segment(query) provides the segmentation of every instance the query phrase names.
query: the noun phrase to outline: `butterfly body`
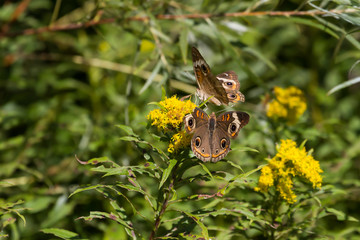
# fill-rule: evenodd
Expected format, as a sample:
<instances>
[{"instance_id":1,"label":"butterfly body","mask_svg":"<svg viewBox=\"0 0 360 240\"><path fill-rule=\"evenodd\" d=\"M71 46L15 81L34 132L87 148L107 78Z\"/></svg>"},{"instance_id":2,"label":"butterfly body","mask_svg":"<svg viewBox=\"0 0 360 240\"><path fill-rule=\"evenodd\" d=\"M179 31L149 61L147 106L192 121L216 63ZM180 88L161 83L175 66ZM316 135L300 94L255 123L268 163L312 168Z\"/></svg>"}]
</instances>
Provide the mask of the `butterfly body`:
<instances>
[{"instance_id":1,"label":"butterfly body","mask_svg":"<svg viewBox=\"0 0 360 240\"><path fill-rule=\"evenodd\" d=\"M230 139L237 137L239 130L249 122L249 116L247 113L234 111L223 113L217 117L213 112L209 117L201 108L195 108L193 113L189 114L184 117L184 122L185 128L188 133L194 133L191 142L191 148L196 157L205 162L211 161L212 162L216 162L224 158L230 150Z\"/></svg>"},{"instance_id":2,"label":"butterfly body","mask_svg":"<svg viewBox=\"0 0 360 240\"><path fill-rule=\"evenodd\" d=\"M237 75L232 71L225 72L215 76L212 73L209 66L198 50L193 46L192 51L193 66L197 82L199 86L199 89L197 89L197 94L202 101L207 99L212 96L212 97L209 101L217 105L228 105L230 102L233 103L240 101L244 102L245 98L243 94L239 91L240 85Z\"/></svg>"}]
</instances>

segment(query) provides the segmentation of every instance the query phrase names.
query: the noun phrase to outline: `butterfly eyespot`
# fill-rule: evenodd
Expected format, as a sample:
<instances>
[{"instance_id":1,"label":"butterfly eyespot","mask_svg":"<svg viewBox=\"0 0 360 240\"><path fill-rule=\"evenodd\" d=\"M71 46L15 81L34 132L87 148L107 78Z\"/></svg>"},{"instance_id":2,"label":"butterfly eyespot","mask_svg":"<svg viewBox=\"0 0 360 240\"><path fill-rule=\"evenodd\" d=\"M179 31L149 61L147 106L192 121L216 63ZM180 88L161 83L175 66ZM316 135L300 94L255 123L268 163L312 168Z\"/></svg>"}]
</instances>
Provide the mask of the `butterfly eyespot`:
<instances>
[{"instance_id":1,"label":"butterfly eyespot","mask_svg":"<svg viewBox=\"0 0 360 240\"><path fill-rule=\"evenodd\" d=\"M193 126L194 122L192 118L191 117L188 121L188 124L191 128Z\"/></svg>"},{"instance_id":2,"label":"butterfly eyespot","mask_svg":"<svg viewBox=\"0 0 360 240\"><path fill-rule=\"evenodd\" d=\"M231 82L227 82L227 85L231 86L233 84Z\"/></svg>"},{"instance_id":3,"label":"butterfly eyespot","mask_svg":"<svg viewBox=\"0 0 360 240\"><path fill-rule=\"evenodd\" d=\"M225 149L227 141L225 138L223 138L220 143L221 143L221 148L224 149Z\"/></svg>"},{"instance_id":4,"label":"butterfly eyespot","mask_svg":"<svg viewBox=\"0 0 360 240\"><path fill-rule=\"evenodd\" d=\"M204 73L207 73L207 69L205 65L201 65L201 68Z\"/></svg>"},{"instance_id":5,"label":"butterfly eyespot","mask_svg":"<svg viewBox=\"0 0 360 240\"><path fill-rule=\"evenodd\" d=\"M237 128L238 127L234 124L232 124L230 128L231 132L235 132Z\"/></svg>"},{"instance_id":6,"label":"butterfly eyespot","mask_svg":"<svg viewBox=\"0 0 360 240\"><path fill-rule=\"evenodd\" d=\"M198 136L195 140L195 146L198 147L201 145L201 138L199 137ZM203 150L204 152L204 149Z\"/></svg>"},{"instance_id":7,"label":"butterfly eyespot","mask_svg":"<svg viewBox=\"0 0 360 240\"><path fill-rule=\"evenodd\" d=\"M236 95L232 94L231 93L230 98L236 98Z\"/></svg>"},{"instance_id":8,"label":"butterfly eyespot","mask_svg":"<svg viewBox=\"0 0 360 240\"><path fill-rule=\"evenodd\" d=\"M205 153L205 149L203 147L202 149L202 153Z\"/></svg>"},{"instance_id":9,"label":"butterfly eyespot","mask_svg":"<svg viewBox=\"0 0 360 240\"><path fill-rule=\"evenodd\" d=\"M215 151L216 154L220 152L219 151L217 148Z\"/></svg>"}]
</instances>

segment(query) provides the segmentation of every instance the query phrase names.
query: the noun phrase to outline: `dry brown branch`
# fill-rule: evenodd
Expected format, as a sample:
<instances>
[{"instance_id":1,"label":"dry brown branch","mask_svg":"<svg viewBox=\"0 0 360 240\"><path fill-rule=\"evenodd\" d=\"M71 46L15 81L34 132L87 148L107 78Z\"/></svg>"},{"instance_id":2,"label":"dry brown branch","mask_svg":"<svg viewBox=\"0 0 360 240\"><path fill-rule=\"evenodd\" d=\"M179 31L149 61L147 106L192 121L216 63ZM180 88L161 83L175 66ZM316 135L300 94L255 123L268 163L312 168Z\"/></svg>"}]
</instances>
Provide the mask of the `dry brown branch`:
<instances>
[{"instance_id":1,"label":"dry brown branch","mask_svg":"<svg viewBox=\"0 0 360 240\"><path fill-rule=\"evenodd\" d=\"M157 15L155 19L162 20L190 19L203 18L233 17L266 16L286 16L284 17L293 16L309 16L322 15L332 13L351 13L357 11L354 9L349 9L345 10L336 10L322 11L318 10L314 11L286 11L264 12L238 12L234 13L214 14L207 13L176 15ZM87 22L81 23L73 23L62 25L56 25L34 29L34 28L22 30L24 31L9 33L11 32L4 32L0 33L0 38L9 37L13 37L21 35L31 35L38 34L46 32L51 32L68 30L84 28L97 25L112 23L116 21L116 18L107 18L109 19L96 20L92 20ZM135 16L124 19L124 21L141 21L143 22L151 20L148 16L140 17Z\"/></svg>"}]
</instances>

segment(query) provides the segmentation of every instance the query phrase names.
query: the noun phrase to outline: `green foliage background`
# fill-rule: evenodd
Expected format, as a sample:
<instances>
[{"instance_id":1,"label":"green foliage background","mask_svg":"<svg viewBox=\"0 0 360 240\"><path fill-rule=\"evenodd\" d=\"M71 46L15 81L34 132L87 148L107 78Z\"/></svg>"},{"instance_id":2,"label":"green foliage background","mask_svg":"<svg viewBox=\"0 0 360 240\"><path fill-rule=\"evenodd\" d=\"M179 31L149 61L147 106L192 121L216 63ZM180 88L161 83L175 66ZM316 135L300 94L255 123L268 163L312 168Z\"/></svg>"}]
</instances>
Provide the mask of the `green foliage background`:
<instances>
[{"instance_id":1,"label":"green foliage background","mask_svg":"<svg viewBox=\"0 0 360 240\"><path fill-rule=\"evenodd\" d=\"M35 1L5 1L0 8L1 35L0 102L0 169L1 181L0 196L2 228L1 234L8 235L8 239L50 239L41 229L59 228L78 233L84 239L127 239L124 228L110 220L85 221L77 218L89 215L90 211L112 211L107 198L95 191L86 191L68 198L71 193L80 186L103 184L126 180L120 176L102 178L101 174L91 171L92 166L80 165L75 156L84 161L97 157L107 157L121 166L145 164L144 151L132 143L118 140L127 133L115 126L121 124L130 126L137 135L166 151L167 145L157 141L147 127L146 114L155 107L147 103L161 101L161 85L165 88L168 96L175 94L180 97L194 93L196 84L193 75L190 48L194 45L200 50L215 74L230 70L238 74L242 91L246 97L246 103L234 105L234 109L249 112L251 121L232 144L233 151L227 157L240 166L246 173L267 162L263 159L275 155L275 145L281 139L290 138L300 143L307 138L306 149L314 148L313 154L324 171L324 188L318 192L323 214L307 220L312 232L301 236L321 237L334 239L359 238L360 201L360 100L358 79L360 69L357 64L360 57L360 24L359 3L355 1L252 1L143 1L62 1L39 0ZM308 109L297 124L290 127L281 122L274 122L266 118L264 103L274 86L288 87L293 85L299 87L306 95ZM239 205L253 209L261 209L262 195L252 190L259 176L258 172L250 176L232 191L230 196ZM234 12L332 10L352 10L356 12L308 16L283 15L277 16L264 15L240 17L224 17L220 14ZM30 28L37 28L109 18L114 18L115 22L61 31L45 31L41 34L6 36ZM204 225L221 228L233 221L243 221L243 227L236 230L239 235L228 235L226 239L262 238L261 233L246 229L245 222L250 221L244 216L236 220L231 216L213 217L207 218ZM220 186L216 180L201 181L200 176L190 184L183 186L177 192L179 198L201 193L214 194ZM219 16L204 19L200 17L171 20L156 19L157 14L181 14L211 13ZM142 197L131 192L125 193L142 214L150 217L149 208ZM136 227L148 237L152 227L133 216L125 200L119 200L119 204L138 222ZM242 172L223 162L205 165L212 171L230 172L235 175ZM211 202L211 201L189 201L177 207L191 211ZM158 185L148 178L140 176L139 180L150 193L156 194ZM331 89L353 78L355 83L332 94L327 94ZM188 176L207 175L198 164L188 172ZM315 212L313 202L303 205L309 215ZM134 16L150 17L145 21L128 20ZM211 110L218 111L229 108L210 106ZM282 227L294 228L296 221ZM26 5L22 11L17 7L21 4ZM258 151L243 151L247 147ZM165 226L160 229L165 236Z\"/></svg>"}]
</instances>

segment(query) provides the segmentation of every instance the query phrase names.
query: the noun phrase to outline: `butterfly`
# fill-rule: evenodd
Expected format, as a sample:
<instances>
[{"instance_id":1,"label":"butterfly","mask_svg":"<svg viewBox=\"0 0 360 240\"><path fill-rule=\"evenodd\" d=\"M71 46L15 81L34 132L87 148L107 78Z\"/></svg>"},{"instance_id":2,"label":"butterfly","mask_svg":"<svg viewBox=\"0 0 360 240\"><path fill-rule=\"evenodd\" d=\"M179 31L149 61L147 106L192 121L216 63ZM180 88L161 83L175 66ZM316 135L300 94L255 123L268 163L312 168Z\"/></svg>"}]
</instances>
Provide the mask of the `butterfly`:
<instances>
[{"instance_id":1,"label":"butterfly","mask_svg":"<svg viewBox=\"0 0 360 240\"><path fill-rule=\"evenodd\" d=\"M232 111L226 112L216 117L214 112L210 116L200 108L195 108L192 113L185 116L183 120L185 127L187 133L194 133L191 142L191 148L196 157L204 162L216 162L224 158L230 150L230 139L236 138L241 128L248 124L250 117L246 112Z\"/></svg>"},{"instance_id":2,"label":"butterfly","mask_svg":"<svg viewBox=\"0 0 360 240\"><path fill-rule=\"evenodd\" d=\"M240 87L240 84L238 80L238 77L234 71L228 71L214 76L211 72L210 68L198 50L194 47L192 47L192 52L193 66L197 82L199 86L196 93L202 101L207 99L212 96L209 101L217 105L227 105L230 103L235 103L239 101L244 102L246 97L239 91Z\"/></svg>"}]
</instances>

